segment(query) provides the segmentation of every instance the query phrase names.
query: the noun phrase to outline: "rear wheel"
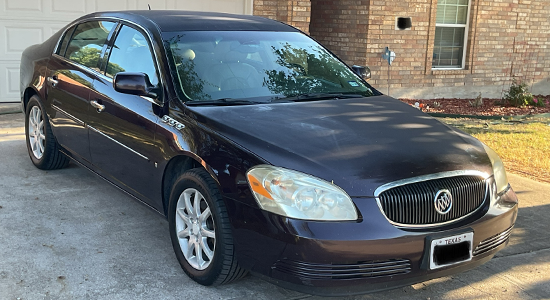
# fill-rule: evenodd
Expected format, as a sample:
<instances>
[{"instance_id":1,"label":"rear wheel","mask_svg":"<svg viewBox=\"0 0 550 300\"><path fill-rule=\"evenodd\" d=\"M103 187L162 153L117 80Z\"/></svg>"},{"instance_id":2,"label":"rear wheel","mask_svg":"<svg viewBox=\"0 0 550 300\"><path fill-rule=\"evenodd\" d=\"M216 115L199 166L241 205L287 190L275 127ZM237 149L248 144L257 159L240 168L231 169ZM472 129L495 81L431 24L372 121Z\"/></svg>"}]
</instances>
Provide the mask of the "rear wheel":
<instances>
[{"instance_id":1,"label":"rear wheel","mask_svg":"<svg viewBox=\"0 0 550 300\"><path fill-rule=\"evenodd\" d=\"M171 240L177 258L186 274L201 285L216 285L228 283L241 278L246 275L247 271L239 267L234 254L232 232L226 208L216 183L208 173L201 169L193 169L182 174L175 182L171 192L168 216Z\"/></svg>"},{"instance_id":2,"label":"rear wheel","mask_svg":"<svg viewBox=\"0 0 550 300\"><path fill-rule=\"evenodd\" d=\"M26 142L29 155L34 165L40 169L47 170L57 169L65 167L69 162L69 158L59 151L60 147L57 142L51 130L47 116L40 101L39 97L35 95L31 97L27 105L25 122Z\"/></svg>"}]
</instances>

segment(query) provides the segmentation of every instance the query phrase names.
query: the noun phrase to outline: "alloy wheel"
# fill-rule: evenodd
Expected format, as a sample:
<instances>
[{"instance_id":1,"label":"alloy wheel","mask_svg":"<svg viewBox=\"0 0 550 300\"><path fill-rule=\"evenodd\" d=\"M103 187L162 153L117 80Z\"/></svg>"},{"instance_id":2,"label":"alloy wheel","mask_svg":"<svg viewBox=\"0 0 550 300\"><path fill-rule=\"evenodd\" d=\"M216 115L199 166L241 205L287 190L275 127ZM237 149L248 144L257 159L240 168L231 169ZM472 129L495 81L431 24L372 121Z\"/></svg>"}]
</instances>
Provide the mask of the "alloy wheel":
<instances>
[{"instance_id":1,"label":"alloy wheel","mask_svg":"<svg viewBox=\"0 0 550 300\"><path fill-rule=\"evenodd\" d=\"M204 270L210 265L214 256L215 246L215 231L214 222L210 208L204 196L197 190L193 188L187 188L181 193L176 206L176 213L175 218L176 224L175 228L181 250L188 263L194 268L198 270Z\"/></svg>"},{"instance_id":2,"label":"alloy wheel","mask_svg":"<svg viewBox=\"0 0 550 300\"><path fill-rule=\"evenodd\" d=\"M29 114L28 130L29 142L31 149L33 154L36 159L41 159L44 153L45 136L44 131L44 122L41 110L38 106L33 106Z\"/></svg>"}]
</instances>

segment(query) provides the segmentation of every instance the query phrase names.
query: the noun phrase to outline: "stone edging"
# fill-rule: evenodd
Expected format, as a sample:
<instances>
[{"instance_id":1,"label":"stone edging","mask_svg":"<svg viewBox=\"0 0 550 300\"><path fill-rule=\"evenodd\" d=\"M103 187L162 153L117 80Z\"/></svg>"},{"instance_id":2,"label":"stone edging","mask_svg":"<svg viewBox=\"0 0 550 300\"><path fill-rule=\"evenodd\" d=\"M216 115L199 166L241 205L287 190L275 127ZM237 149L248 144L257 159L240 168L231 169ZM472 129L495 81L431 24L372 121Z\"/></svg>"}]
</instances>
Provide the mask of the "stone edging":
<instances>
[{"instance_id":1,"label":"stone edging","mask_svg":"<svg viewBox=\"0 0 550 300\"><path fill-rule=\"evenodd\" d=\"M539 114L533 115L528 115L506 116L494 116L472 115L463 115L455 114L433 113L426 113L431 116L441 118L468 118L488 120L521 120L529 118L550 118L550 113Z\"/></svg>"}]
</instances>

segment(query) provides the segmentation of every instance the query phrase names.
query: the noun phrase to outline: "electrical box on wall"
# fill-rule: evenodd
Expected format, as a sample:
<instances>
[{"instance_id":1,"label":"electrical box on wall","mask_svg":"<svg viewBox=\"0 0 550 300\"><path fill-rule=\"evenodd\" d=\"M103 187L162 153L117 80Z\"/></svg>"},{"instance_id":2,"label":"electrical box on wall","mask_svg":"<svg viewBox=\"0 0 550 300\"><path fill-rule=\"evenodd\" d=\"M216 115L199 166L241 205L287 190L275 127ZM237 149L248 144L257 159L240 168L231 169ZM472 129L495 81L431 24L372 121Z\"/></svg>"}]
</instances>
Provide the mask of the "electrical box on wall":
<instances>
[{"instance_id":1,"label":"electrical box on wall","mask_svg":"<svg viewBox=\"0 0 550 300\"><path fill-rule=\"evenodd\" d=\"M396 17L395 29L398 30L411 30L412 25L412 21L411 17Z\"/></svg>"},{"instance_id":2,"label":"electrical box on wall","mask_svg":"<svg viewBox=\"0 0 550 300\"><path fill-rule=\"evenodd\" d=\"M395 52L392 51L388 48L390 47L386 47L383 54L382 53L382 58L387 61L390 66L391 66L392 63L396 56Z\"/></svg>"}]
</instances>

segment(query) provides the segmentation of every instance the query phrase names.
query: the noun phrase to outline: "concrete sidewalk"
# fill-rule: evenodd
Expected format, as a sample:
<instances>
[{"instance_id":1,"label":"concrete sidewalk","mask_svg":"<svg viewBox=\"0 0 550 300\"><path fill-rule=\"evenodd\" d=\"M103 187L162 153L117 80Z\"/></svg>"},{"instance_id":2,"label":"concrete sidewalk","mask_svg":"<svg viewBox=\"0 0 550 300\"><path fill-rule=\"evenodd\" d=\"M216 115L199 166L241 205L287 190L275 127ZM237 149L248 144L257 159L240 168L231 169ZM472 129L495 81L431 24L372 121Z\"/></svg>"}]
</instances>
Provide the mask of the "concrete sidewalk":
<instances>
[{"instance_id":1,"label":"concrete sidewalk","mask_svg":"<svg viewBox=\"0 0 550 300\"><path fill-rule=\"evenodd\" d=\"M21 104L19 103L1 103L0 101L0 115L6 114L19 113L21 112Z\"/></svg>"},{"instance_id":2,"label":"concrete sidewalk","mask_svg":"<svg viewBox=\"0 0 550 300\"><path fill-rule=\"evenodd\" d=\"M64 170L44 171L36 169L31 163L25 146L23 114L0 115L0 299L251 299L317 299L321 298L279 288L251 275L233 284L219 287L203 287L190 280L180 268L171 247L166 220L86 170L73 164ZM509 246L486 264L468 272L389 291L367 295L334 299L550 299L550 185L537 182L510 174L509 178L520 199L519 215Z\"/></svg>"}]
</instances>

